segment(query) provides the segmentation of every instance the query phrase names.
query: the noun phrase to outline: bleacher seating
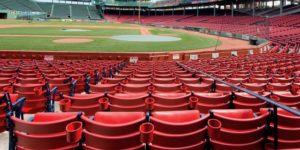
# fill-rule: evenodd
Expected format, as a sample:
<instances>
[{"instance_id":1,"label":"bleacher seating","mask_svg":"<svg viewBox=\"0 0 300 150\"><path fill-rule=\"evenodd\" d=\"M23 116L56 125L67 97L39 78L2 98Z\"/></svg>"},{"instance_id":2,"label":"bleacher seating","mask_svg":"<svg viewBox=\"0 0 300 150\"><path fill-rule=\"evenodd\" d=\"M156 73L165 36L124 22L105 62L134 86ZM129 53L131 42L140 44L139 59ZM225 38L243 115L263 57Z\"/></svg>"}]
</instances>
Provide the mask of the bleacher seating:
<instances>
[{"instance_id":1,"label":"bleacher seating","mask_svg":"<svg viewBox=\"0 0 300 150\"><path fill-rule=\"evenodd\" d=\"M94 6L88 6L88 8L90 15L90 19L97 19L95 20L100 19L101 19L101 16L100 16L98 11L96 7Z\"/></svg>"},{"instance_id":2,"label":"bleacher seating","mask_svg":"<svg viewBox=\"0 0 300 150\"><path fill-rule=\"evenodd\" d=\"M167 16L142 16L141 21L144 24L151 24L167 26L190 26L201 27L210 29L218 31L223 31L227 32L244 34L253 35L260 37L269 39L269 40L282 45L290 45L294 47L300 44L299 42L300 32L300 20L300 15L296 15L277 17L267 19L262 17L254 16L256 17L248 16L237 16L233 17L229 16L178 16ZM136 16L123 15L119 16L115 15L106 15L105 17L110 20L120 22L134 22L138 21L138 17ZM271 26L268 28L269 24Z\"/></svg>"},{"instance_id":3,"label":"bleacher seating","mask_svg":"<svg viewBox=\"0 0 300 150\"><path fill-rule=\"evenodd\" d=\"M17 0L17 2L23 5L24 6L25 6L31 10L31 11L40 12L42 11L40 7L36 4L37 3L31 0Z\"/></svg>"},{"instance_id":4,"label":"bleacher seating","mask_svg":"<svg viewBox=\"0 0 300 150\"><path fill-rule=\"evenodd\" d=\"M50 3L38 2L40 3L36 3L42 8L42 10L48 14L50 18L70 19L92 19L97 20L101 19L101 17L99 13L95 6L84 5L68 4L64 4ZM54 8L52 11L52 5L54 5L53 8Z\"/></svg>"},{"instance_id":5,"label":"bleacher seating","mask_svg":"<svg viewBox=\"0 0 300 150\"><path fill-rule=\"evenodd\" d=\"M71 18L70 9L70 5L68 4L54 4L54 6L51 18Z\"/></svg>"},{"instance_id":6,"label":"bleacher seating","mask_svg":"<svg viewBox=\"0 0 300 150\"><path fill-rule=\"evenodd\" d=\"M89 14L87 8L87 6L83 5L71 5L72 9L72 18L75 19L89 19Z\"/></svg>"},{"instance_id":7,"label":"bleacher seating","mask_svg":"<svg viewBox=\"0 0 300 150\"><path fill-rule=\"evenodd\" d=\"M50 3L37 3L39 6L43 11L44 12L48 13L46 14L50 16L52 11L52 5L54 4Z\"/></svg>"},{"instance_id":8,"label":"bleacher seating","mask_svg":"<svg viewBox=\"0 0 300 150\"><path fill-rule=\"evenodd\" d=\"M32 10L25 5L18 2L20 1L16 0L8 0L10 1L4 0L6 1L1 1L0 4L6 8L11 10L24 11L30 11Z\"/></svg>"},{"instance_id":9,"label":"bleacher seating","mask_svg":"<svg viewBox=\"0 0 300 150\"><path fill-rule=\"evenodd\" d=\"M100 14L96 7L94 5L66 4L56 3L42 2L38 2L30 0L3 0L5 1L0 1L0 10L13 10L27 12L43 12L47 15L43 16L46 18L63 19L82 19L87 20L91 19L94 20L98 20L102 19Z\"/></svg>"}]
</instances>

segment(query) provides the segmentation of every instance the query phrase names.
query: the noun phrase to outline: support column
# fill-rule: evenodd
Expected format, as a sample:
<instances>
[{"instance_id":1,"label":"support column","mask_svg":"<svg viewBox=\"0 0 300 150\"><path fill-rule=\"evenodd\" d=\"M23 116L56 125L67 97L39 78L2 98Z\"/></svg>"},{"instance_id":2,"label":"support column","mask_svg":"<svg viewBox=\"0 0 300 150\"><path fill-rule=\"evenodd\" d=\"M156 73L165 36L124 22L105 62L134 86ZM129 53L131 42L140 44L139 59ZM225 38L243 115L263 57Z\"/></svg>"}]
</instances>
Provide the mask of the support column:
<instances>
[{"instance_id":1,"label":"support column","mask_svg":"<svg viewBox=\"0 0 300 150\"><path fill-rule=\"evenodd\" d=\"M252 0L252 16L255 16L255 0Z\"/></svg>"},{"instance_id":2,"label":"support column","mask_svg":"<svg viewBox=\"0 0 300 150\"><path fill-rule=\"evenodd\" d=\"M174 8L172 8L172 16L174 16Z\"/></svg>"},{"instance_id":3,"label":"support column","mask_svg":"<svg viewBox=\"0 0 300 150\"><path fill-rule=\"evenodd\" d=\"M174 16L174 8L172 8L172 16Z\"/></svg>"},{"instance_id":4,"label":"support column","mask_svg":"<svg viewBox=\"0 0 300 150\"><path fill-rule=\"evenodd\" d=\"M135 16L135 8L133 8L133 16Z\"/></svg>"},{"instance_id":5,"label":"support column","mask_svg":"<svg viewBox=\"0 0 300 150\"><path fill-rule=\"evenodd\" d=\"M162 14L163 12L163 16L165 16L165 11L163 10Z\"/></svg>"},{"instance_id":6,"label":"support column","mask_svg":"<svg viewBox=\"0 0 300 150\"><path fill-rule=\"evenodd\" d=\"M275 6L275 0L272 0L272 8L276 7Z\"/></svg>"},{"instance_id":7,"label":"support column","mask_svg":"<svg viewBox=\"0 0 300 150\"><path fill-rule=\"evenodd\" d=\"M214 3L213 15L216 16L216 5Z\"/></svg>"},{"instance_id":8,"label":"support column","mask_svg":"<svg viewBox=\"0 0 300 150\"><path fill-rule=\"evenodd\" d=\"M121 7L119 10L119 17L121 14Z\"/></svg>"},{"instance_id":9,"label":"support column","mask_svg":"<svg viewBox=\"0 0 300 150\"><path fill-rule=\"evenodd\" d=\"M148 9L148 16L150 16L150 11L152 11Z\"/></svg>"},{"instance_id":10,"label":"support column","mask_svg":"<svg viewBox=\"0 0 300 150\"><path fill-rule=\"evenodd\" d=\"M280 0L280 17L282 15L284 2L282 1L284 0Z\"/></svg>"},{"instance_id":11,"label":"support column","mask_svg":"<svg viewBox=\"0 0 300 150\"><path fill-rule=\"evenodd\" d=\"M196 11L196 16L199 16L199 6L197 6Z\"/></svg>"},{"instance_id":12,"label":"support column","mask_svg":"<svg viewBox=\"0 0 300 150\"><path fill-rule=\"evenodd\" d=\"M183 13L184 17L186 13L185 11L186 11L184 6L183 8Z\"/></svg>"},{"instance_id":13,"label":"support column","mask_svg":"<svg viewBox=\"0 0 300 150\"><path fill-rule=\"evenodd\" d=\"M155 15L156 17L157 15L157 9L154 9Z\"/></svg>"},{"instance_id":14,"label":"support column","mask_svg":"<svg viewBox=\"0 0 300 150\"><path fill-rule=\"evenodd\" d=\"M234 8L233 3L232 1L230 6L231 8L231 16L234 16L234 10L233 6Z\"/></svg>"}]
</instances>

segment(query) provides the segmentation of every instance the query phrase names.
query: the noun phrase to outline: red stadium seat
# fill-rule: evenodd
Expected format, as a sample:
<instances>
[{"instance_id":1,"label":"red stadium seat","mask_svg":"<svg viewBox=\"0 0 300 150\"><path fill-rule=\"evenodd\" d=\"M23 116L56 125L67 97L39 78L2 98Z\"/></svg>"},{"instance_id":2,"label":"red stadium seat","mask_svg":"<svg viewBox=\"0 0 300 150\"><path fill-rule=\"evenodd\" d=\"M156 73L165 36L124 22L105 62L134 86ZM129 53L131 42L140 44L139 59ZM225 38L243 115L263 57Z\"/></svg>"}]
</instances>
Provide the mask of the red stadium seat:
<instances>
[{"instance_id":1,"label":"red stadium seat","mask_svg":"<svg viewBox=\"0 0 300 150\"><path fill-rule=\"evenodd\" d=\"M2 98L3 100L5 95L4 94L0 94L0 133L6 130L6 113L8 113L4 110L8 108L7 107L5 101L2 101ZM9 94L11 102L16 102L16 100L17 100L19 96L16 94Z\"/></svg>"},{"instance_id":2,"label":"red stadium seat","mask_svg":"<svg viewBox=\"0 0 300 150\"><path fill-rule=\"evenodd\" d=\"M290 106L294 106L296 107L300 106L300 100L299 102L300 96L300 94L298 94L299 92L297 94L293 94L289 91L274 91L273 94L278 97L279 97L279 102L286 105Z\"/></svg>"},{"instance_id":3,"label":"red stadium seat","mask_svg":"<svg viewBox=\"0 0 300 150\"><path fill-rule=\"evenodd\" d=\"M279 138L278 142L279 149L300 149L300 123L300 117L294 115L282 109L278 109L277 111L278 115L278 138ZM266 145L266 149L273 149L272 145L273 147L274 138L272 134L270 134L268 137L268 141L272 143ZM261 109L261 113L270 115L272 109ZM274 133L274 125L272 122L270 125L271 131L270 133Z\"/></svg>"},{"instance_id":4,"label":"red stadium seat","mask_svg":"<svg viewBox=\"0 0 300 150\"><path fill-rule=\"evenodd\" d=\"M16 93L21 97L26 97L26 102L23 108L23 112L26 113L32 113L41 112L45 111L47 98L45 96L46 91L44 90L43 89L44 84L14 84L15 90Z\"/></svg>"},{"instance_id":5,"label":"red stadium seat","mask_svg":"<svg viewBox=\"0 0 300 150\"><path fill-rule=\"evenodd\" d=\"M107 93L115 92L115 87L119 84L101 84L95 85L89 84L90 88L90 92L93 93L102 93L109 92Z\"/></svg>"},{"instance_id":6,"label":"red stadium seat","mask_svg":"<svg viewBox=\"0 0 300 150\"><path fill-rule=\"evenodd\" d=\"M269 83L267 86L267 90L272 91L289 91L287 90L291 89L291 83Z\"/></svg>"},{"instance_id":7,"label":"red stadium seat","mask_svg":"<svg viewBox=\"0 0 300 150\"><path fill-rule=\"evenodd\" d=\"M153 84L153 85L155 89L154 91L157 92L159 92L172 93L170 92L175 93L180 92L182 91L180 87L181 87L181 84L177 84L173 83L174 84Z\"/></svg>"},{"instance_id":8,"label":"red stadium seat","mask_svg":"<svg viewBox=\"0 0 300 150\"><path fill-rule=\"evenodd\" d=\"M122 85L124 92L129 93L146 93L148 92L148 88L150 85L150 83L145 83L147 84L122 84Z\"/></svg>"},{"instance_id":9,"label":"red stadium seat","mask_svg":"<svg viewBox=\"0 0 300 150\"><path fill-rule=\"evenodd\" d=\"M63 99L61 100L60 101L60 105L61 111L66 112L83 112L88 116L90 116L94 114L98 111L100 110L98 100L105 95L103 93L99 93L97 94L76 94L73 96L63 95Z\"/></svg>"},{"instance_id":10,"label":"red stadium seat","mask_svg":"<svg viewBox=\"0 0 300 150\"><path fill-rule=\"evenodd\" d=\"M77 120L78 113L37 113L32 120L32 122L28 121L24 121L17 118L13 116L11 118L14 124L14 132L16 140L16 148L19 149L75 149L79 146L78 141L74 143L67 143L67 137L66 126L71 123Z\"/></svg>"},{"instance_id":11,"label":"red stadium seat","mask_svg":"<svg viewBox=\"0 0 300 150\"><path fill-rule=\"evenodd\" d=\"M145 93L137 94L139 93L130 93L132 94L127 93L125 94L121 93L118 93L114 94L108 94L109 101L110 105L110 111L124 111L122 112L129 111L139 111L144 112L142 111L147 111L145 101L149 94Z\"/></svg>"},{"instance_id":12,"label":"red stadium seat","mask_svg":"<svg viewBox=\"0 0 300 150\"><path fill-rule=\"evenodd\" d=\"M182 86L186 87L185 91L192 92L192 91L195 92L210 92L211 90L211 84L199 83L195 83L197 84L185 84Z\"/></svg>"},{"instance_id":13,"label":"red stadium seat","mask_svg":"<svg viewBox=\"0 0 300 150\"><path fill-rule=\"evenodd\" d=\"M149 80L150 82L150 78L129 78L128 81L129 84L146 84L150 83Z\"/></svg>"},{"instance_id":14,"label":"red stadium seat","mask_svg":"<svg viewBox=\"0 0 300 150\"><path fill-rule=\"evenodd\" d=\"M193 109L196 109L200 111L202 113L208 113L210 109L222 109L229 108L230 99L230 95L229 94L221 93L194 93L193 97L196 97L197 101L197 104L195 108Z\"/></svg>"},{"instance_id":15,"label":"red stadium seat","mask_svg":"<svg viewBox=\"0 0 300 150\"><path fill-rule=\"evenodd\" d=\"M243 83L242 86L249 90L256 92L263 91L265 90L267 84L265 83Z\"/></svg>"},{"instance_id":16,"label":"red stadium seat","mask_svg":"<svg viewBox=\"0 0 300 150\"><path fill-rule=\"evenodd\" d=\"M259 116L255 116L252 110L248 109L237 109L233 110L211 110L214 119L208 121L208 132L210 137L210 141L214 150L225 149L231 149L235 150L242 149L248 150L255 149L262 149L263 135L265 127L265 123L267 118L267 114L263 114Z\"/></svg>"},{"instance_id":17,"label":"red stadium seat","mask_svg":"<svg viewBox=\"0 0 300 150\"><path fill-rule=\"evenodd\" d=\"M234 92L235 98L233 102L235 108L238 109L251 109L255 112L259 112L260 110L260 108L262 108L266 107L266 102L263 101L255 97L243 92ZM269 92L266 92L262 93L262 96L268 97L270 94Z\"/></svg>"},{"instance_id":18,"label":"red stadium seat","mask_svg":"<svg viewBox=\"0 0 300 150\"><path fill-rule=\"evenodd\" d=\"M85 138L84 147L86 149L105 149L109 150L118 149L129 149L134 150L143 149L144 145L140 142L140 138L139 127L142 123L146 121L146 115L142 112L97 112L92 120L85 116L81 117L85 126L84 129L84 134Z\"/></svg>"},{"instance_id":19,"label":"red stadium seat","mask_svg":"<svg viewBox=\"0 0 300 150\"><path fill-rule=\"evenodd\" d=\"M204 149L205 143L206 142L205 138L205 134L207 129L206 124L207 118L208 120L209 115L202 116L198 111L181 111L153 112L150 121L154 126L153 140L150 145L150 148L156 150L165 150L176 149L187 150L200 149Z\"/></svg>"},{"instance_id":20,"label":"red stadium seat","mask_svg":"<svg viewBox=\"0 0 300 150\"><path fill-rule=\"evenodd\" d=\"M190 95L191 94L181 93L154 93L152 95L155 100L154 109L154 111L159 111L176 110L187 110L188 108L188 103Z\"/></svg>"}]
</instances>

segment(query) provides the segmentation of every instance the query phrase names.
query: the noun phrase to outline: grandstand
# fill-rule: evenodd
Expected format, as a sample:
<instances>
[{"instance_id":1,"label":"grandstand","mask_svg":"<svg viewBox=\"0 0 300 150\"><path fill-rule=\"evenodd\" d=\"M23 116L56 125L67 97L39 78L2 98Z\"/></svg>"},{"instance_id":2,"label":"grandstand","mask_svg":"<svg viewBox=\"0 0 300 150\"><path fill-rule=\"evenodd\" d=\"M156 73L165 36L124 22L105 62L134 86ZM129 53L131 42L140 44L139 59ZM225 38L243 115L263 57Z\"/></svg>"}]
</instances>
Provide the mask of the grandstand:
<instances>
[{"instance_id":1,"label":"grandstand","mask_svg":"<svg viewBox=\"0 0 300 150\"><path fill-rule=\"evenodd\" d=\"M12 10L17 11L21 13L35 13L39 12L41 14L45 14L41 17L43 18L48 19L77 19L88 20L92 19L94 20L98 20L102 19L100 12L102 12L95 8L97 7L93 4L80 4L70 3L72 4L59 3L39 2L31 0L5 0L0 2L0 10L4 11L6 10L7 14L11 12L8 10Z\"/></svg>"},{"instance_id":2,"label":"grandstand","mask_svg":"<svg viewBox=\"0 0 300 150\"><path fill-rule=\"evenodd\" d=\"M131 13L127 11L123 11L122 7L117 8L107 7L105 16L109 20L120 22L132 22L130 23L139 22L148 25L180 27L197 27L217 31L250 35L264 38L272 41L274 45L279 44L284 47L287 46L293 49L299 48L300 44L299 42L300 32L299 23L300 25L300 9L299 2L295 1L258 1L254 4L249 1L237 1L236 3L232 3L224 1L212 3L208 3L205 1L197 1L196 5L194 1L189 2L185 1L169 1L160 1L149 6L145 9L141 11L141 18L135 13ZM274 4L279 2L279 4Z\"/></svg>"},{"instance_id":3,"label":"grandstand","mask_svg":"<svg viewBox=\"0 0 300 150\"><path fill-rule=\"evenodd\" d=\"M300 0L161 0L156 2L131 0L100 1L64 1L44 2L28 0L0 0L0 15L3 19L12 18L12 14L22 15L37 15L40 20L31 22L9 20L0 25L0 149L25 149L36 150L45 149L132 150L277 150L300 149ZM159 48L179 44L179 49L164 51L141 51L145 47ZM111 46L111 51L87 51L88 46L99 49ZM204 45L208 43L213 45L209 47L186 49L186 47ZM157 40L163 37L171 37L180 40L170 41ZM113 37L125 36L125 40L119 41ZM6 42L13 43L15 49L10 49ZM133 41L128 41L133 36L139 37ZM28 51L25 45L33 43ZM124 49L124 51L112 51L117 48ZM128 51L132 47L140 51ZM137 41L145 37L148 41Z\"/></svg>"}]
</instances>

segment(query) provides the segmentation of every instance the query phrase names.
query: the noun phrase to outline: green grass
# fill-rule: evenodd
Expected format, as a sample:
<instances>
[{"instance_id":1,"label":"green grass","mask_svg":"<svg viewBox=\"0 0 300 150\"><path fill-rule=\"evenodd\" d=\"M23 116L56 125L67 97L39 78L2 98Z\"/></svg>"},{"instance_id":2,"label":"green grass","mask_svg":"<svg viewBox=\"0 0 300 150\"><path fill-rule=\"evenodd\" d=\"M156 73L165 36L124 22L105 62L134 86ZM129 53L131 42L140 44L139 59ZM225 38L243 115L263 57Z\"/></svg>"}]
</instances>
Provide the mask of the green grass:
<instances>
[{"instance_id":1,"label":"green grass","mask_svg":"<svg viewBox=\"0 0 300 150\"><path fill-rule=\"evenodd\" d=\"M193 35L190 35L181 33L177 33L179 37L183 39L181 41L171 42L133 42L121 41L110 39L94 39L95 41L90 43L72 44L65 44L53 43L52 41L58 38L31 38L25 37L27 38L21 37L16 38L14 37L0 37L0 41L1 49L6 50L40 50L63 51L96 51L100 52L104 51L109 52L140 52L144 51L151 52L164 51L185 50L198 49L210 47L215 46L216 40L209 39Z\"/></svg>"},{"instance_id":2,"label":"green grass","mask_svg":"<svg viewBox=\"0 0 300 150\"><path fill-rule=\"evenodd\" d=\"M72 44L54 43L52 41L60 38L40 37L0 37L0 50L31 50L44 51L42 50L51 51L82 51L105 52L156 52L167 51L188 50L199 49L211 47L221 44L220 42L214 39L203 37L196 35L185 33L167 29L155 28L149 31L154 35L167 34L181 38L181 41L167 42L132 42L115 40L108 38L98 38L88 37L94 39L94 41L89 43ZM0 34L14 34L37 35L57 35L80 36L108 36L117 35L140 34L140 30L112 29L88 29L92 31L86 32L67 32L60 30L63 28L55 27L34 28L30 27L24 28L20 28L0 29ZM72 24L77 25L83 24L92 25L96 25L93 23L77 23L71 22ZM61 22L44 22L50 24L58 24ZM106 25L113 24L115 23L101 23L101 25ZM124 24L116 24L119 26L128 26L130 25ZM19 21L12 20L5 23L17 22ZM21 23L25 23L22 20Z\"/></svg>"},{"instance_id":3,"label":"green grass","mask_svg":"<svg viewBox=\"0 0 300 150\"><path fill-rule=\"evenodd\" d=\"M17 28L5 28L1 29L0 27L0 34L6 34L25 35L56 35L75 36L104 36L123 35L136 35L140 34L140 30L135 30L113 29L101 28L97 29L83 28L79 28L82 29L90 30L91 31L83 32L67 32L62 30L65 29L73 29L71 28L49 27L20 27Z\"/></svg>"}]
</instances>

